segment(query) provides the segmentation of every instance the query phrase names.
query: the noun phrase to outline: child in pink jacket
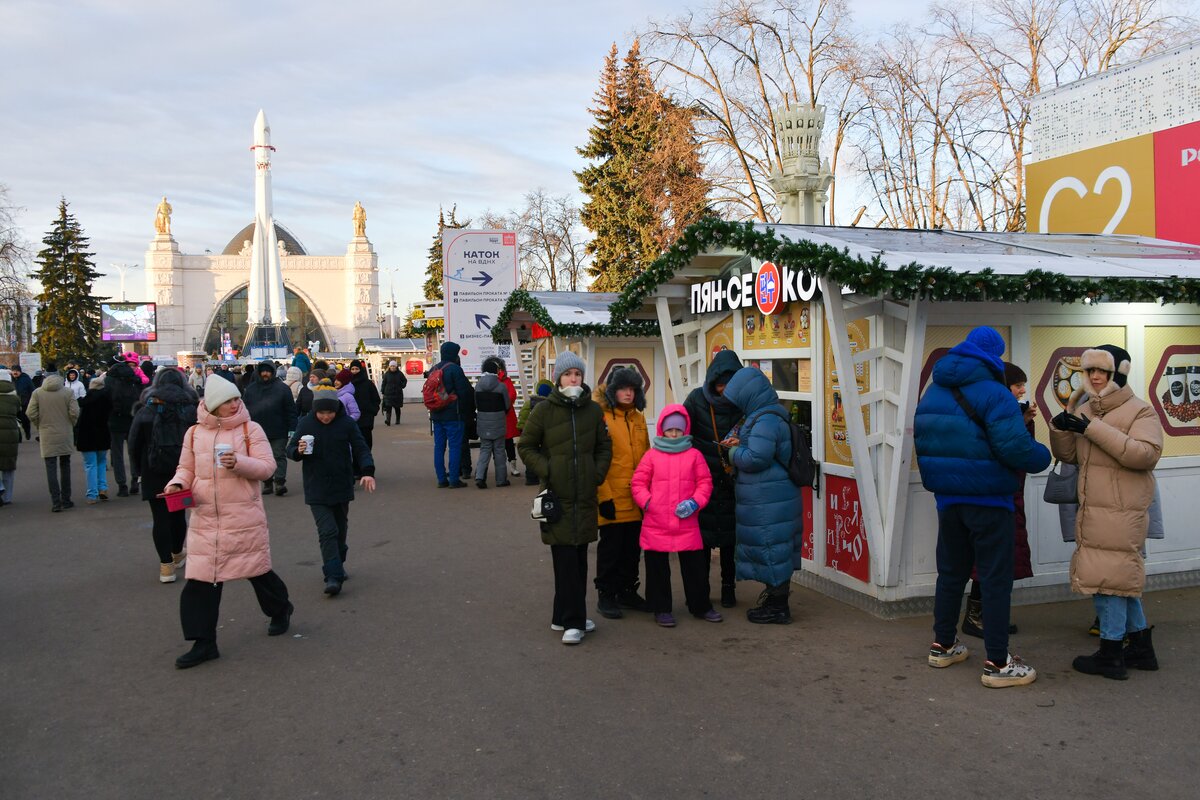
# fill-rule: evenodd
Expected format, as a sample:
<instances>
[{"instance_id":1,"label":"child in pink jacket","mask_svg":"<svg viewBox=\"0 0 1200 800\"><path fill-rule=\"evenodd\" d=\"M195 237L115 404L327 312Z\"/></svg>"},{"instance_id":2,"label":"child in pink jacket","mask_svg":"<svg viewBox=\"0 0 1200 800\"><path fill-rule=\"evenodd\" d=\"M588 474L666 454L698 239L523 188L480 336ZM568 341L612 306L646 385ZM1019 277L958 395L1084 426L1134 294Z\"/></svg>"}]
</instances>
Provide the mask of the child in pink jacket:
<instances>
[{"instance_id":1,"label":"child in pink jacket","mask_svg":"<svg viewBox=\"0 0 1200 800\"><path fill-rule=\"evenodd\" d=\"M671 404L661 412L657 425L657 436L652 438L651 448L643 457L632 478L631 487L634 500L644 512L639 542L645 554L646 594L647 605L660 626L673 627L677 624L673 615L669 554L677 551L687 607L692 615L710 622L721 622L723 618L713 607L708 595L707 560L696 512L708 503L712 489L711 475L702 455L691 446L690 418L683 405Z\"/></svg>"}]
</instances>

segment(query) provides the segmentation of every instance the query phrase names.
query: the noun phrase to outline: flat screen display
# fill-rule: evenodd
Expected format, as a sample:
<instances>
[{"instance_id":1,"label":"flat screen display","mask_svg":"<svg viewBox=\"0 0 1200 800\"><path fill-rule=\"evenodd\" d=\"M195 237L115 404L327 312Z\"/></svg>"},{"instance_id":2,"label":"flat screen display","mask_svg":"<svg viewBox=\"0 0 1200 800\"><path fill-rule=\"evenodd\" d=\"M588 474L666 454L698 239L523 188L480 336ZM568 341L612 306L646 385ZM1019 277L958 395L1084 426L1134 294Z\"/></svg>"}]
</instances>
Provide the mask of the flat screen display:
<instances>
[{"instance_id":1,"label":"flat screen display","mask_svg":"<svg viewBox=\"0 0 1200 800\"><path fill-rule=\"evenodd\" d=\"M141 341L152 342L157 341L156 303L101 303L101 312L102 342L136 342Z\"/></svg>"}]
</instances>

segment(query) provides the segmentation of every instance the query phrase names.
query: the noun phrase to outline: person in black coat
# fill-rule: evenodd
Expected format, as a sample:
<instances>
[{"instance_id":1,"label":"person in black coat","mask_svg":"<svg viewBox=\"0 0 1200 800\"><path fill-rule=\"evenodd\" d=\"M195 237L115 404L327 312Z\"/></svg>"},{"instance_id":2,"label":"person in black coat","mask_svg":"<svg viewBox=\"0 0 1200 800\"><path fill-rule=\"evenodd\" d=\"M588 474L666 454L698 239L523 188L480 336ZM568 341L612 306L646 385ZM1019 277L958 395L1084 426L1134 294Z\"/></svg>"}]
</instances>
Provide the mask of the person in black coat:
<instances>
[{"instance_id":1,"label":"person in black coat","mask_svg":"<svg viewBox=\"0 0 1200 800\"><path fill-rule=\"evenodd\" d=\"M75 448L82 453L87 484L86 503L91 504L108 500L107 469L107 452L112 444L109 429L109 418L111 411L111 400L103 378L95 378L90 381L87 394L78 401L80 413L74 429Z\"/></svg>"},{"instance_id":2,"label":"person in black coat","mask_svg":"<svg viewBox=\"0 0 1200 800\"><path fill-rule=\"evenodd\" d=\"M12 364L11 371L14 387L21 404L21 409L18 415L18 420L25 434L25 440L31 439L31 423L25 412L29 404L35 388L33 381L28 375L24 374L19 364Z\"/></svg>"},{"instance_id":3,"label":"person in black coat","mask_svg":"<svg viewBox=\"0 0 1200 800\"><path fill-rule=\"evenodd\" d=\"M730 350L722 350L715 355L707 371L704 383L689 394L684 405L691 419L692 444L704 457L713 481L713 491L708 505L699 512L699 522L703 541L710 555L713 548L720 549L721 605L729 609L736 605L735 582L736 567L735 560L736 531L735 508L735 484L732 472L729 468L728 450L717 445L742 418L742 412L723 396L724 387L742 365L736 353Z\"/></svg>"},{"instance_id":4,"label":"person in black coat","mask_svg":"<svg viewBox=\"0 0 1200 800\"><path fill-rule=\"evenodd\" d=\"M117 354L105 375L105 386L110 396L111 410L108 421L110 436L110 455L115 479L118 485L118 497L129 497L131 488L127 482L126 463L127 444L134 416L134 408L144 387L140 379L122 354ZM137 493L138 467L130 456L133 490Z\"/></svg>"},{"instance_id":5,"label":"person in black coat","mask_svg":"<svg viewBox=\"0 0 1200 800\"><path fill-rule=\"evenodd\" d=\"M395 410L396 424L400 423L401 412L404 404L404 390L407 385L407 376L399 369L396 360L390 360L382 379L382 392L384 419L385 425L391 425L391 412Z\"/></svg>"},{"instance_id":6,"label":"person in black coat","mask_svg":"<svg viewBox=\"0 0 1200 800\"><path fill-rule=\"evenodd\" d=\"M361 414L357 423L362 432L369 449L373 446L373 432L374 420L380 411L382 399L380 393L374 383L370 378L362 361L357 359L351 361L349 368L352 376L352 381L355 391L355 400L359 407Z\"/></svg>"},{"instance_id":7,"label":"person in black coat","mask_svg":"<svg viewBox=\"0 0 1200 800\"><path fill-rule=\"evenodd\" d=\"M276 471L273 478L274 486L270 480L263 483L262 494L282 496L287 493L286 482L287 461L285 451L290 433L295 430L298 417L297 406L287 385L276 377L276 366L271 360L264 360L258 366L257 378L243 390L242 399L253 421L262 427L270 443L276 463Z\"/></svg>"},{"instance_id":8,"label":"person in black coat","mask_svg":"<svg viewBox=\"0 0 1200 800\"><path fill-rule=\"evenodd\" d=\"M320 381L326 377L326 373L322 370L313 368L308 374L306 384L301 387L296 400L296 404L298 416L304 416L310 413L314 396L313 394Z\"/></svg>"},{"instance_id":9,"label":"person in black coat","mask_svg":"<svg viewBox=\"0 0 1200 800\"><path fill-rule=\"evenodd\" d=\"M375 490L373 459L360 428L347 416L335 390L319 387L314 393L312 413L301 418L287 446L287 457L302 463L305 500L315 520L322 557L326 595L338 595L346 578L344 566L348 550L347 540L349 503L354 499L355 475L361 475L361 484L369 493ZM313 436L313 449L309 453L305 436Z\"/></svg>"},{"instance_id":10,"label":"person in black coat","mask_svg":"<svg viewBox=\"0 0 1200 800\"><path fill-rule=\"evenodd\" d=\"M163 463L164 447L155 447L154 425L163 425L162 433L173 432L172 436L160 436L160 444L167 447L184 444L187 429L196 423L199 398L180 371L172 368L164 368L156 371L154 380L143 396L144 402L136 412L129 434L130 460L137 464L141 478L141 497L150 503L153 521L152 535L160 564L159 582L168 583L176 581L176 570L183 566L186 556L184 548L187 529L185 511L168 512L165 499L159 498L178 467L178 451L174 451L172 460Z\"/></svg>"}]
</instances>

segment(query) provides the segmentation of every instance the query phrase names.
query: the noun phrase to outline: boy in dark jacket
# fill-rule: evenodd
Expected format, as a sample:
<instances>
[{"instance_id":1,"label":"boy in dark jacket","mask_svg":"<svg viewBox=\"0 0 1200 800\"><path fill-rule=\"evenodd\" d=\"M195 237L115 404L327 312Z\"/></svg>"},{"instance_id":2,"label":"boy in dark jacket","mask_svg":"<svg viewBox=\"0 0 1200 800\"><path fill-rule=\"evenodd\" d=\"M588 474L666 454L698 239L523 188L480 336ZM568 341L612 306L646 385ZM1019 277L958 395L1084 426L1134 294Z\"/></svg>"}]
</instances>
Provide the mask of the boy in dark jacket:
<instances>
[{"instance_id":1,"label":"boy in dark jacket","mask_svg":"<svg viewBox=\"0 0 1200 800\"><path fill-rule=\"evenodd\" d=\"M348 550L347 544L349 503L354 499L354 474L361 474L360 484L370 493L375 490L374 463L359 426L347 416L335 390L319 386L313 393L312 413L301 418L287 447L288 457L303 464L303 478L305 498L316 523L323 564L326 596L338 595L346 578L344 564Z\"/></svg>"},{"instance_id":2,"label":"boy in dark jacket","mask_svg":"<svg viewBox=\"0 0 1200 800\"><path fill-rule=\"evenodd\" d=\"M286 462L284 450L288 440L289 433L295 430L298 416L296 403L288 386L276 377L276 368L272 361L265 360L258 365L257 379L243 389L243 402L253 420L262 427L270 443L276 464L276 471L273 477L274 486L270 480L263 483L262 494L286 495Z\"/></svg>"}]
</instances>

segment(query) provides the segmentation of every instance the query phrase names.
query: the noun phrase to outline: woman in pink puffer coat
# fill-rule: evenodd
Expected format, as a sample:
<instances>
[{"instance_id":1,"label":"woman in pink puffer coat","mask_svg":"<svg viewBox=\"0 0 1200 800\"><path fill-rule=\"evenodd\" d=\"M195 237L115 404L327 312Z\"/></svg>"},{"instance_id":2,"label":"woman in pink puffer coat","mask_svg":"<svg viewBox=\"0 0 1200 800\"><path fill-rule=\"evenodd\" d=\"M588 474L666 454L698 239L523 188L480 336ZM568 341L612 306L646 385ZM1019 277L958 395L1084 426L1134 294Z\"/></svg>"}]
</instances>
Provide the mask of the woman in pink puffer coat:
<instances>
[{"instance_id":1,"label":"woman in pink puffer coat","mask_svg":"<svg viewBox=\"0 0 1200 800\"><path fill-rule=\"evenodd\" d=\"M644 512L639 541L645 554L646 603L660 627L674 627L676 623L672 613L672 604L669 554L677 551L687 607L692 615L710 622L722 622L722 617L713 607L709 597L707 557L696 512L707 504L712 492L712 478L702 454L691 446L690 418L684 406L672 403L662 410L657 425L657 435L651 439L651 448L641 459L630 482L634 501Z\"/></svg>"},{"instance_id":2,"label":"woman in pink puffer coat","mask_svg":"<svg viewBox=\"0 0 1200 800\"><path fill-rule=\"evenodd\" d=\"M186 578L180 601L181 622L186 640L194 642L193 648L175 661L182 670L219 657L215 639L223 582L243 578L249 579L263 612L271 619L267 634L274 636L287 632L293 608L285 584L272 569L267 519L261 498L260 484L274 474L275 464L270 445L262 428L251 420L234 384L214 374L207 378L203 401L197 411L198 422L185 436L177 470L165 489L166 494L191 489L194 501L188 527ZM217 457L219 444L232 449Z\"/></svg>"}]
</instances>

